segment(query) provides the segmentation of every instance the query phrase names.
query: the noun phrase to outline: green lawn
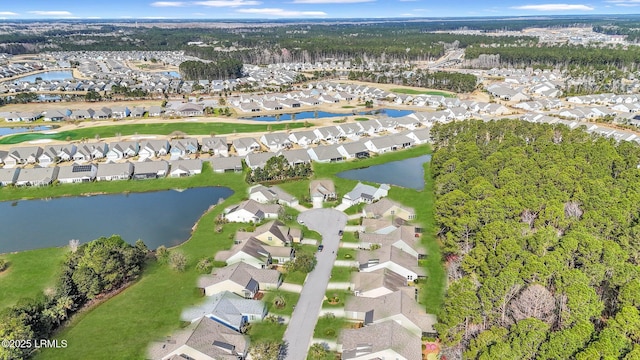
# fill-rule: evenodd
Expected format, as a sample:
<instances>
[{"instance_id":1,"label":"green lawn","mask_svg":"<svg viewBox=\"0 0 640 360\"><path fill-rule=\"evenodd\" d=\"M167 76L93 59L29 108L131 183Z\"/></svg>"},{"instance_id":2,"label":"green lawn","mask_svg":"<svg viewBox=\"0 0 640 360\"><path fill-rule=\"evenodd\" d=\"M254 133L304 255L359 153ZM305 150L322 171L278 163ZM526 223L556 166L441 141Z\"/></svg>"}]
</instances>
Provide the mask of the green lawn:
<instances>
[{"instance_id":1,"label":"green lawn","mask_svg":"<svg viewBox=\"0 0 640 360\"><path fill-rule=\"evenodd\" d=\"M67 340L69 345L66 350L47 349L38 354L35 358L44 359L139 359L144 358L148 344L155 339L168 335L180 327L180 314L183 309L202 300L197 294L195 287L199 274L195 269L195 265L199 259L213 255L220 250L231 248L233 241L229 236L245 224L225 224L221 233L215 232L215 219L225 206L239 201L246 196L246 185L238 174L225 174L220 181L234 189L235 193L224 203L202 217L190 240L178 247L188 258L187 270L180 274L156 263L149 263L141 279L117 296L76 317L73 322L58 334L54 338Z\"/></svg>"},{"instance_id":2,"label":"green lawn","mask_svg":"<svg viewBox=\"0 0 640 360\"><path fill-rule=\"evenodd\" d=\"M169 135L175 131L179 131L189 135L208 135L212 133L219 134L224 134L254 132L266 132L269 125L272 131L289 129L302 128L305 124L296 122L284 124L280 123L258 124L234 123L223 122L217 123L175 122L167 122L166 123L138 124L101 126L82 128L50 134L38 133L40 132L15 134L0 138L0 144L17 144L23 142L44 139L49 139L66 141L75 140L80 140L84 138L93 139L97 136L103 138L119 136L126 136L140 134L148 134Z\"/></svg>"},{"instance_id":3,"label":"green lawn","mask_svg":"<svg viewBox=\"0 0 640 360\"><path fill-rule=\"evenodd\" d=\"M264 321L263 322L250 324L252 325L248 333L250 337L252 343L261 342L282 342L283 337L286 329L286 325L276 323L272 323Z\"/></svg>"},{"instance_id":4,"label":"green lawn","mask_svg":"<svg viewBox=\"0 0 640 360\"><path fill-rule=\"evenodd\" d=\"M314 331L314 338L326 339L331 340L336 340L342 329L346 328L348 323L346 319L337 317L324 316L319 318Z\"/></svg>"},{"instance_id":5,"label":"green lawn","mask_svg":"<svg viewBox=\"0 0 640 360\"><path fill-rule=\"evenodd\" d=\"M265 295L262 300L264 301L268 308L269 314L284 315L291 315L294 307L297 303L301 294L279 290L275 290L273 291L265 291ZM274 304L274 299L278 296L282 296L285 300L285 307L278 309Z\"/></svg>"},{"instance_id":6,"label":"green lawn","mask_svg":"<svg viewBox=\"0 0 640 360\"><path fill-rule=\"evenodd\" d=\"M358 121L365 121L369 120L369 118L363 117L357 117L353 120Z\"/></svg>"},{"instance_id":7,"label":"green lawn","mask_svg":"<svg viewBox=\"0 0 640 360\"><path fill-rule=\"evenodd\" d=\"M323 301L322 308L341 308L345 306L345 302L348 297L352 296L351 291L343 290L327 290L325 294L327 299ZM329 303L329 299L333 298L336 297L340 300L335 304Z\"/></svg>"},{"instance_id":8,"label":"green lawn","mask_svg":"<svg viewBox=\"0 0 640 360\"><path fill-rule=\"evenodd\" d=\"M337 260L344 260L351 261L356 259L356 249L346 248L338 248Z\"/></svg>"},{"instance_id":9,"label":"green lawn","mask_svg":"<svg viewBox=\"0 0 640 360\"><path fill-rule=\"evenodd\" d=\"M295 272L285 273L284 276L284 282L301 285L303 285L306 278L307 274L299 271L293 271Z\"/></svg>"},{"instance_id":10,"label":"green lawn","mask_svg":"<svg viewBox=\"0 0 640 360\"><path fill-rule=\"evenodd\" d=\"M446 92L442 91L424 90L418 90L406 88L394 88L390 90L396 93L414 95L429 95L442 96L452 98L456 97L455 93Z\"/></svg>"},{"instance_id":11,"label":"green lawn","mask_svg":"<svg viewBox=\"0 0 640 360\"><path fill-rule=\"evenodd\" d=\"M0 259L6 259L9 263L9 267L4 272L0 273L0 310L13 305L21 298L33 298L40 294L48 287L53 286L64 258L67 248L48 248L1 255Z\"/></svg>"},{"instance_id":12,"label":"green lawn","mask_svg":"<svg viewBox=\"0 0 640 360\"><path fill-rule=\"evenodd\" d=\"M345 242L354 243L356 243L360 241L355 237L354 232L346 231L348 232L344 232L343 236L341 241Z\"/></svg>"},{"instance_id":13,"label":"green lawn","mask_svg":"<svg viewBox=\"0 0 640 360\"><path fill-rule=\"evenodd\" d=\"M344 267L334 266L331 273L331 277L330 281L333 282L349 282L351 279L353 272L358 270L348 267Z\"/></svg>"}]
</instances>

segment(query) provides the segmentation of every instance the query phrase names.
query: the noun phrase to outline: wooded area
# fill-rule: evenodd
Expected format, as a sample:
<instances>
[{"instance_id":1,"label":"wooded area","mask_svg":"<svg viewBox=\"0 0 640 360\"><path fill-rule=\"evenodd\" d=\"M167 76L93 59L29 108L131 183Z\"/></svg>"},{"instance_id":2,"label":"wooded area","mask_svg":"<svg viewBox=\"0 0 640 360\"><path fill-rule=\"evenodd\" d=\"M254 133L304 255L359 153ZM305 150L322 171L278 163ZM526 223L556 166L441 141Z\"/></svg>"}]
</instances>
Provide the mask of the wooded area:
<instances>
[{"instance_id":1,"label":"wooded area","mask_svg":"<svg viewBox=\"0 0 640 360\"><path fill-rule=\"evenodd\" d=\"M640 147L633 143L592 136L580 130L569 131L568 127L536 124L514 120L493 122L469 121L434 126L432 134L436 151L432 160L435 183L435 216L440 238L443 243L450 283L437 327L449 358L483 359L637 359L640 354L640 282L639 277L640 245L637 240L640 229Z\"/></svg>"}]
</instances>

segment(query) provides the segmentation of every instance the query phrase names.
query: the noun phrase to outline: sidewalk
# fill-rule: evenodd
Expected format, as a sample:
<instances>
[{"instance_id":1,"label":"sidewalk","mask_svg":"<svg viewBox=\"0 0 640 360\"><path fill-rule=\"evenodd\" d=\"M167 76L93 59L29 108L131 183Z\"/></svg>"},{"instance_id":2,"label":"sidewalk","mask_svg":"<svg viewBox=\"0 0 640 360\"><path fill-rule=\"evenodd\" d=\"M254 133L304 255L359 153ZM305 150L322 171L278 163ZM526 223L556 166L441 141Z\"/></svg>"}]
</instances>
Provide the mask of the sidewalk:
<instances>
[{"instance_id":1,"label":"sidewalk","mask_svg":"<svg viewBox=\"0 0 640 360\"><path fill-rule=\"evenodd\" d=\"M279 288L279 290L287 291L290 292L299 293L301 292L303 287L301 285L283 282Z\"/></svg>"}]
</instances>

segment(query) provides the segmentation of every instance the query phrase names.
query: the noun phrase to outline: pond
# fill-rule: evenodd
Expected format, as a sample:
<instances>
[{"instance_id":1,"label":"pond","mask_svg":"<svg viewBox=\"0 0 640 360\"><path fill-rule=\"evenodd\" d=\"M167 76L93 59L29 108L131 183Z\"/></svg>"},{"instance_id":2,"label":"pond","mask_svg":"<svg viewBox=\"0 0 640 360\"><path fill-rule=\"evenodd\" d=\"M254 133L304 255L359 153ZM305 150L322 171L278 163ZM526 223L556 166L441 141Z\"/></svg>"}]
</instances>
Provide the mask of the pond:
<instances>
[{"instance_id":1,"label":"pond","mask_svg":"<svg viewBox=\"0 0 640 360\"><path fill-rule=\"evenodd\" d=\"M195 223L210 206L217 204L220 199L225 199L232 195L233 191L225 187L191 188L183 191L170 190L153 192L59 198L47 200L32 200L0 202L1 223L0 253L29 250L39 248L66 246L70 239L78 239L82 243L104 236L115 234L121 235L124 240L133 244L138 239L142 239L151 250L161 245L169 247L177 245L187 240Z\"/></svg>"},{"instance_id":2,"label":"pond","mask_svg":"<svg viewBox=\"0 0 640 360\"><path fill-rule=\"evenodd\" d=\"M32 83L36 82L36 78L40 78L47 81L57 81L70 80L74 79L72 71L47 71L49 72L44 72L27 76L22 77L12 80L15 81L28 82Z\"/></svg>"},{"instance_id":3,"label":"pond","mask_svg":"<svg viewBox=\"0 0 640 360\"><path fill-rule=\"evenodd\" d=\"M276 115L267 115L251 117L244 117L243 120L266 121L275 121L298 120L304 120L324 118L341 117L356 115L371 115L395 117L402 117L413 113L413 110L382 109L376 109L378 110L364 111L358 111L342 113L337 113L321 111L307 111Z\"/></svg>"},{"instance_id":4,"label":"pond","mask_svg":"<svg viewBox=\"0 0 640 360\"><path fill-rule=\"evenodd\" d=\"M364 168L350 170L338 173L337 176L341 178L379 183L385 183L418 190L422 190L425 184L423 164L431 160L431 154L421 156L398 161L395 161Z\"/></svg>"},{"instance_id":5,"label":"pond","mask_svg":"<svg viewBox=\"0 0 640 360\"><path fill-rule=\"evenodd\" d=\"M172 77L180 79L181 77L180 73L175 71L166 71L168 72L163 72L164 75L168 75Z\"/></svg>"},{"instance_id":6,"label":"pond","mask_svg":"<svg viewBox=\"0 0 640 360\"><path fill-rule=\"evenodd\" d=\"M35 126L33 127L0 127L0 136L2 136L6 135L26 132L33 131L43 131L50 130L53 128L50 126Z\"/></svg>"}]
</instances>

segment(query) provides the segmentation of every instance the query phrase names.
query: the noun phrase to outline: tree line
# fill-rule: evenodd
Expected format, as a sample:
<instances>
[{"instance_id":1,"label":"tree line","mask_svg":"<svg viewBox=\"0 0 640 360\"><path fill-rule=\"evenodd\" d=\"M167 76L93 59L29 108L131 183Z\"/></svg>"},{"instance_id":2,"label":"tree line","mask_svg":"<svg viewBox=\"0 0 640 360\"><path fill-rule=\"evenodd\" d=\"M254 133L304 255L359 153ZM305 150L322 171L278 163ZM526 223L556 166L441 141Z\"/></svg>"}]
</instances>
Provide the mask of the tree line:
<instances>
[{"instance_id":1,"label":"tree line","mask_svg":"<svg viewBox=\"0 0 640 360\"><path fill-rule=\"evenodd\" d=\"M436 150L431 161L435 180L435 214L439 238L442 242L449 279L449 287L436 327L444 346L446 358L491 359L637 359L640 355L640 246L637 240L640 230L640 147L630 142L619 142L559 125L535 124L514 120L491 121L469 121L434 126L432 136Z\"/></svg>"},{"instance_id":2,"label":"tree line","mask_svg":"<svg viewBox=\"0 0 640 360\"><path fill-rule=\"evenodd\" d=\"M35 298L20 299L17 304L0 312L0 336L1 340L48 339L62 325L64 321L90 301L120 288L140 275L148 252L146 245L139 239L134 246L127 244L120 236L114 235L109 238L103 237L79 246L71 243L71 251L67 255L58 275L56 285L51 293L42 294ZM0 359L21 359L29 357L35 349L32 342L30 347L0 346Z\"/></svg>"},{"instance_id":3,"label":"tree line","mask_svg":"<svg viewBox=\"0 0 640 360\"><path fill-rule=\"evenodd\" d=\"M286 179L297 178L307 178L312 175L312 169L309 163L290 165L286 158L282 155L272 157L268 160L263 168L259 167L247 174L246 179L247 183L253 183L275 181L282 181Z\"/></svg>"},{"instance_id":4,"label":"tree line","mask_svg":"<svg viewBox=\"0 0 640 360\"><path fill-rule=\"evenodd\" d=\"M213 62L191 61L182 62L179 67L180 75L186 80L215 80L234 79L242 76L242 61L228 57L217 60Z\"/></svg>"}]
</instances>

